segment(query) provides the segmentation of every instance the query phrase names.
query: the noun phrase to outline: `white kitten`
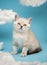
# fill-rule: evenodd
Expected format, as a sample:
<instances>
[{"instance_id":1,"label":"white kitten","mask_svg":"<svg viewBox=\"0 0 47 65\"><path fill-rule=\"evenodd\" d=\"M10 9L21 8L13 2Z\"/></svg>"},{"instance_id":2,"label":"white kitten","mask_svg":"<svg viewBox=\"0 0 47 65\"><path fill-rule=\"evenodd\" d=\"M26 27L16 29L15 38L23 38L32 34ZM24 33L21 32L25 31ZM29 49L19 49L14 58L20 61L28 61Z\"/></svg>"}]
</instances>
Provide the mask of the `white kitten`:
<instances>
[{"instance_id":1,"label":"white kitten","mask_svg":"<svg viewBox=\"0 0 47 65\"><path fill-rule=\"evenodd\" d=\"M16 54L17 53L17 49L18 47L22 48L22 51L21 56L26 56L28 54L40 51L40 47L38 42L33 33L30 29L30 23L32 22L32 18L27 18L29 19L24 18L20 18L20 17L16 15L15 18L14 25L13 38L13 50L12 54Z\"/></svg>"}]
</instances>

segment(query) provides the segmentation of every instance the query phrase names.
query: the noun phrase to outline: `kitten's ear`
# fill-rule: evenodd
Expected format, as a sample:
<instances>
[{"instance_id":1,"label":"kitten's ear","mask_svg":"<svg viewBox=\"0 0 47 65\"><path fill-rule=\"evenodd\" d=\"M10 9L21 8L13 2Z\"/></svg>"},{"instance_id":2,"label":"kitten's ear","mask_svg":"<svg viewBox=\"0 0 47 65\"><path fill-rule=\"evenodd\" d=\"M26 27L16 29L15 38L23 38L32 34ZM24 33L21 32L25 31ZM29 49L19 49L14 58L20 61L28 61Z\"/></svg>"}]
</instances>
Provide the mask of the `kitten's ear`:
<instances>
[{"instance_id":1,"label":"kitten's ear","mask_svg":"<svg viewBox=\"0 0 47 65\"><path fill-rule=\"evenodd\" d=\"M31 17L29 18L28 19L29 25L31 23L32 19Z\"/></svg>"},{"instance_id":2,"label":"kitten's ear","mask_svg":"<svg viewBox=\"0 0 47 65\"><path fill-rule=\"evenodd\" d=\"M20 18L19 17L18 15L15 15L15 21Z\"/></svg>"}]
</instances>

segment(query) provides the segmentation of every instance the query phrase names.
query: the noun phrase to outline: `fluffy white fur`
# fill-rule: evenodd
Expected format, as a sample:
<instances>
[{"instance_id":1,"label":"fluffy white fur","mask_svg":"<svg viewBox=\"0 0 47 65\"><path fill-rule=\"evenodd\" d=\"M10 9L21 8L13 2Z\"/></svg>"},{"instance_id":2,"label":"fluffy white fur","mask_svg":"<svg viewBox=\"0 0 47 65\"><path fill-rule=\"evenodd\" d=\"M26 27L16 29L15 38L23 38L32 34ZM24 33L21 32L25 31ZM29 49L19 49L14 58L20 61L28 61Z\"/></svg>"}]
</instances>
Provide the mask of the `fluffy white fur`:
<instances>
[{"instance_id":1,"label":"fluffy white fur","mask_svg":"<svg viewBox=\"0 0 47 65\"><path fill-rule=\"evenodd\" d=\"M35 7L39 6L45 3L47 0L20 0L20 3L23 5Z\"/></svg>"},{"instance_id":2,"label":"fluffy white fur","mask_svg":"<svg viewBox=\"0 0 47 65\"><path fill-rule=\"evenodd\" d=\"M14 25L13 38L13 49L12 54L16 54L17 53L17 49L18 47L22 48L22 51L21 56L26 56L27 55L27 51L30 50L31 50L31 52L40 47L39 44L39 43L35 37L33 33L30 29L30 23L32 22L32 18L27 18L29 19L24 18L20 18L20 17L16 15L15 18Z\"/></svg>"}]
</instances>

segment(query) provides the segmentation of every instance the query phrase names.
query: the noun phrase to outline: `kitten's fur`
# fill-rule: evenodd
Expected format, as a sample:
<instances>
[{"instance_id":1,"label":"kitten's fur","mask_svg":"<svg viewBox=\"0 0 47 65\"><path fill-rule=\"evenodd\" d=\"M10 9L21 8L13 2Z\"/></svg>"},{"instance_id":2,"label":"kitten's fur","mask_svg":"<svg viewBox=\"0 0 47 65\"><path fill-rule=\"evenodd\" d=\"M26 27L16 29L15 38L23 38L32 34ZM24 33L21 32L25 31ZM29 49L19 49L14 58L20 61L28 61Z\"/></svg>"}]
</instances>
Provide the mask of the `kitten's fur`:
<instances>
[{"instance_id":1,"label":"kitten's fur","mask_svg":"<svg viewBox=\"0 0 47 65\"><path fill-rule=\"evenodd\" d=\"M24 18L20 18L20 17L16 15L15 18L14 25L13 38L13 50L12 54L16 54L17 53L17 49L18 47L22 48L22 51L21 56L26 56L28 52L29 53L33 53L37 51L40 51L40 48L39 43L35 37L33 33L30 29L30 23L32 22L32 18L27 18L29 19Z\"/></svg>"}]
</instances>

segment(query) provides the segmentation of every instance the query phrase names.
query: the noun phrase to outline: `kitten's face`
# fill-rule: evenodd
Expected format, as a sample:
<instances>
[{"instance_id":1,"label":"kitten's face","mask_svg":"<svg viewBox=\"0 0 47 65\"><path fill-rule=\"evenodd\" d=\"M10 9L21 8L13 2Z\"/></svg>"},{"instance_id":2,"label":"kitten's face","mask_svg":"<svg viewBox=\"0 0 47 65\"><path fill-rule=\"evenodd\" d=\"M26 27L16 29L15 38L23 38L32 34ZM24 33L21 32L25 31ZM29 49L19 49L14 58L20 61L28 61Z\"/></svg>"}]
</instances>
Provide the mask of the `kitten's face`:
<instances>
[{"instance_id":1,"label":"kitten's face","mask_svg":"<svg viewBox=\"0 0 47 65\"><path fill-rule=\"evenodd\" d=\"M27 32L30 27L30 24L28 19L23 18L19 18L15 21L14 22L14 29L19 32Z\"/></svg>"}]
</instances>

